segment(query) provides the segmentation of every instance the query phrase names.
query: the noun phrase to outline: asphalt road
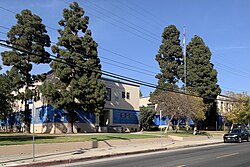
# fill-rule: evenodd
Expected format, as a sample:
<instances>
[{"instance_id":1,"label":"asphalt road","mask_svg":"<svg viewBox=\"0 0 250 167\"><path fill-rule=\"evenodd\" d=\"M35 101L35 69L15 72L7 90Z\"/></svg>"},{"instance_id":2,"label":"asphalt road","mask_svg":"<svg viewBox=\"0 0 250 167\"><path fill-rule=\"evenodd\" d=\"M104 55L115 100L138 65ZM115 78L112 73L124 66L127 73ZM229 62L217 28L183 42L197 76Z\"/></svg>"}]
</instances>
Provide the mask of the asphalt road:
<instances>
[{"instance_id":1,"label":"asphalt road","mask_svg":"<svg viewBox=\"0 0 250 167\"><path fill-rule=\"evenodd\" d=\"M57 166L86 167L250 167L250 142L244 142L242 143L228 143L210 146L191 148L182 149L165 151L153 153L149 153L137 155L133 155L117 157L91 161L74 163L66 165L59 165Z\"/></svg>"}]
</instances>

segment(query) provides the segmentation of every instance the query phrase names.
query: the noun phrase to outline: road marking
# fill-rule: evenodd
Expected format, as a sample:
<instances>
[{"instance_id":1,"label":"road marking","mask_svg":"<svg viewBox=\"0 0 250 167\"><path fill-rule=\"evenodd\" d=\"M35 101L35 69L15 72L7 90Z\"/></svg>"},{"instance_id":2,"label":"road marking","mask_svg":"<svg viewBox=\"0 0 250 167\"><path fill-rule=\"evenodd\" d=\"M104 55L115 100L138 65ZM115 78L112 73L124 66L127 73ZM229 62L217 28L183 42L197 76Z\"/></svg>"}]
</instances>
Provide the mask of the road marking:
<instances>
[{"instance_id":1,"label":"road marking","mask_svg":"<svg viewBox=\"0 0 250 167\"><path fill-rule=\"evenodd\" d=\"M185 167L187 165L177 165L179 166L175 166L178 167Z\"/></svg>"},{"instance_id":2,"label":"road marking","mask_svg":"<svg viewBox=\"0 0 250 167\"><path fill-rule=\"evenodd\" d=\"M217 159L222 158L223 158L235 155L240 154L238 153L230 153L232 154L228 154L216 157Z\"/></svg>"}]
</instances>

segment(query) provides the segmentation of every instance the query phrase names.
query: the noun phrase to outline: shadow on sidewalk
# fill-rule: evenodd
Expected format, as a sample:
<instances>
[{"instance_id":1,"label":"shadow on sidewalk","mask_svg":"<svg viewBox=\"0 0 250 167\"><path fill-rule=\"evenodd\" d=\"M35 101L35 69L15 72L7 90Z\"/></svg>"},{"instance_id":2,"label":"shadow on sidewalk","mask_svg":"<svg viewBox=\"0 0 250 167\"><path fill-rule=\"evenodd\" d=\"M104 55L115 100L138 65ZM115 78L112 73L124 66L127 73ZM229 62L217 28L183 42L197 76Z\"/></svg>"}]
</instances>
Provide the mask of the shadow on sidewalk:
<instances>
[{"instance_id":1,"label":"shadow on sidewalk","mask_svg":"<svg viewBox=\"0 0 250 167\"><path fill-rule=\"evenodd\" d=\"M52 153L44 155L35 156L35 159L40 158L46 157L55 156L66 154L70 154L74 155L77 154L81 154L87 151L89 149L85 149L81 148L80 149L69 151L62 152ZM33 158L31 155L30 157L15 159L4 161L0 161L0 164L15 162L29 160L33 159Z\"/></svg>"},{"instance_id":2,"label":"shadow on sidewalk","mask_svg":"<svg viewBox=\"0 0 250 167\"><path fill-rule=\"evenodd\" d=\"M90 139L94 140L92 142L92 148L98 148L99 147L98 142L104 142L107 146L112 147L113 147L108 141L113 139L114 140L123 140L130 141L130 139L125 138L121 137L109 136L105 136L109 139L92 138Z\"/></svg>"}]
</instances>

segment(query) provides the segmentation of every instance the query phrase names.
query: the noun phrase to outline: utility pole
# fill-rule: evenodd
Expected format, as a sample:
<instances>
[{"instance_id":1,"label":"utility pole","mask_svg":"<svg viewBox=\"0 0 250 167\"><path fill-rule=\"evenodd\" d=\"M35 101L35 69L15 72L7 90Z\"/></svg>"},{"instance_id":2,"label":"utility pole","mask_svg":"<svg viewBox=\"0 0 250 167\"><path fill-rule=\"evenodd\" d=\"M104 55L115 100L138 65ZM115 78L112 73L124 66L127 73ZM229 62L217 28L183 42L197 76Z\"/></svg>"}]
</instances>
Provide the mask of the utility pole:
<instances>
[{"instance_id":1,"label":"utility pole","mask_svg":"<svg viewBox=\"0 0 250 167\"><path fill-rule=\"evenodd\" d=\"M32 157L34 163L35 161L35 141L34 130L35 116L35 110L34 97L33 97L31 101L32 101L32 120L33 124L31 125L33 125L32 138Z\"/></svg>"},{"instance_id":2,"label":"utility pole","mask_svg":"<svg viewBox=\"0 0 250 167\"><path fill-rule=\"evenodd\" d=\"M187 80L187 70L186 72L187 68L186 55L186 32L185 27L184 25L184 28L183 37L184 35L183 40L183 44L182 42L183 46L183 53L184 67L184 88L186 94Z\"/></svg>"}]
</instances>

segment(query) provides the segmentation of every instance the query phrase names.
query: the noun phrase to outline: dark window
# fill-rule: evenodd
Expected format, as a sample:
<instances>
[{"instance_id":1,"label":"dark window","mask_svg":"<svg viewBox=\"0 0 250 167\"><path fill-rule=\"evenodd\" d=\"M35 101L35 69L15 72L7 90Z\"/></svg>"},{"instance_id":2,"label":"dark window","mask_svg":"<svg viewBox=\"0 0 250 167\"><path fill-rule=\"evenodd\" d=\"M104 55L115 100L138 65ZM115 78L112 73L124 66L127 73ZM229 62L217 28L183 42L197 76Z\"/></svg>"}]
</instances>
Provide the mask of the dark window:
<instances>
[{"instance_id":1,"label":"dark window","mask_svg":"<svg viewBox=\"0 0 250 167\"><path fill-rule=\"evenodd\" d=\"M118 96L115 96L115 102L118 102L119 100Z\"/></svg>"},{"instance_id":2,"label":"dark window","mask_svg":"<svg viewBox=\"0 0 250 167\"><path fill-rule=\"evenodd\" d=\"M106 99L107 101L111 101L111 88L106 88Z\"/></svg>"},{"instance_id":3,"label":"dark window","mask_svg":"<svg viewBox=\"0 0 250 167\"><path fill-rule=\"evenodd\" d=\"M130 94L131 93L127 92L127 97L125 98L130 99Z\"/></svg>"},{"instance_id":4,"label":"dark window","mask_svg":"<svg viewBox=\"0 0 250 167\"><path fill-rule=\"evenodd\" d=\"M122 98L125 98L125 92L122 92Z\"/></svg>"},{"instance_id":5,"label":"dark window","mask_svg":"<svg viewBox=\"0 0 250 167\"><path fill-rule=\"evenodd\" d=\"M124 117L123 116L123 113L120 113L120 118Z\"/></svg>"},{"instance_id":6,"label":"dark window","mask_svg":"<svg viewBox=\"0 0 250 167\"><path fill-rule=\"evenodd\" d=\"M124 115L125 119L127 116L127 114L125 112Z\"/></svg>"}]
</instances>

